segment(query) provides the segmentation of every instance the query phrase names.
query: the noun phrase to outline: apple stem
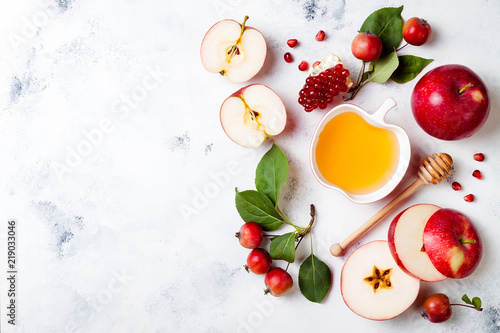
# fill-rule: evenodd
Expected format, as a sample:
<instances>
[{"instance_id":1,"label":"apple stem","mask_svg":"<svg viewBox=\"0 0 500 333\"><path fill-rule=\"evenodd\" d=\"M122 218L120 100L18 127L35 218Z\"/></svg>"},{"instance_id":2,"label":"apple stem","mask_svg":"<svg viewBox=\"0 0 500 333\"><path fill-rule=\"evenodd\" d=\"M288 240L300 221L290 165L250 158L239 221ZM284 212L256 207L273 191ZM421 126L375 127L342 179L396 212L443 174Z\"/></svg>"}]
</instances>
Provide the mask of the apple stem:
<instances>
[{"instance_id":1,"label":"apple stem","mask_svg":"<svg viewBox=\"0 0 500 333\"><path fill-rule=\"evenodd\" d=\"M464 91L473 86L473 84L471 83L466 84L463 88L461 88L458 92L458 94L461 95Z\"/></svg>"},{"instance_id":2,"label":"apple stem","mask_svg":"<svg viewBox=\"0 0 500 333\"><path fill-rule=\"evenodd\" d=\"M470 305L460 304L450 304L450 306L460 306L476 309L478 311L483 311L483 308L478 308L474 306Z\"/></svg>"},{"instance_id":3,"label":"apple stem","mask_svg":"<svg viewBox=\"0 0 500 333\"><path fill-rule=\"evenodd\" d=\"M399 51L404 48L409 44L407 42L406 44L397 49L396 52Z\"/></svg>"},{"instance_id":4,"label":"apple stem","mask_svg":"<svg viewBox=\"0 0 500 333\"><path fill-rule=\"evenodd\" d=\"M463 244L470 244L468 243L472 244L475 244L476 242L476 240L475 239L471 239L469 240L460 240L460 243Z\"/></svg>"}]
</instances>

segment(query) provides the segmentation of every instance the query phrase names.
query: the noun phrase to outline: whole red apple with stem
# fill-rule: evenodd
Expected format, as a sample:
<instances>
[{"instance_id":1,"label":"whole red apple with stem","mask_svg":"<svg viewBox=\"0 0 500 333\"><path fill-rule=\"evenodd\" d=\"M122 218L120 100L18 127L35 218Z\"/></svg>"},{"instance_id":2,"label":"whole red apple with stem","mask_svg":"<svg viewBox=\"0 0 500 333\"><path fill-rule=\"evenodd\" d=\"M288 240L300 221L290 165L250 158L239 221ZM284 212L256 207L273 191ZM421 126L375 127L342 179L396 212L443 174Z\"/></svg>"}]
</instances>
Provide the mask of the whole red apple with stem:
<instances>
[{"instance_id":1,"label":"whole red apple with stem","mask_svg":"<svg viewBox=\"0 0 500 333\"><path fill-rule=\"evenodd\" d=\"M359 59L365 61L370 62L375 60L379 58L382 52L383 46L379 36L368 31L365 32L362 32L355 36L351 46L351 50L354 56Z\"/></svg>"},{"instance_id":2,"label":"whole red apple with stem","mask_svg":"<svg viewBox=\"0 0 500 333\"><path fill-rule=\"evenodd\" d=\"M482 242L477 231L471 222L466 216L459 212L451 209L440 209L430 217L425 226L423 236L423 244L426 252L435 268L446 277L459 279L464 278L472 274L478 266L482 256Z\"/></svg>"},{"instance_id":3,"label":"whole red apple with stem","mask_svg":"<svg viewBox=\"0 0 500 333\"><path fill-rule=\"evenodd\" d=\"M430 135L443 140L457 140L469 137L478 131L484 124L488 117L490 109L490 101L487 89L480 77L467 67L460 65L444 65L433 69L424 75L417 83L413 90L411 98L411 106L415 119L422 129Z\"/></svg>"},{"instance_id":4,"label":"whole red apple with stem","mask_svg":"<svg viewBox=\"0 0 500 333\"><path fill-rule=\"evenodd\" d=\"M470 305L460 304L450 304L450 301L447 295L441 293L437 293L430 296L426 298L423 304L424 311L422 314L422 316L431 322L435 323L439 323L443 322L447 320L451 317L452 313L451 306L461 306L465 307L472 308L478 311L482 311L483 310L480 305L480 300L476 297L479 301L479 304ZM473 304L465 294L462 299L466 298L467 304Z\"/></svg>"},{"instance_id":5,"label":"whole red apple with stem","mask_svg":"<svg viewBox=\"0 0 500 333\"><path fill-rule=\"evenodd\" d=\"M432 31L431 27L428 22L420 18L416 17L413 17L408 20L404 24L402 32L404 40L408 43L412 45L419 46L424 44L428 40L430 36Z\"/></svg>"}]
</instances>

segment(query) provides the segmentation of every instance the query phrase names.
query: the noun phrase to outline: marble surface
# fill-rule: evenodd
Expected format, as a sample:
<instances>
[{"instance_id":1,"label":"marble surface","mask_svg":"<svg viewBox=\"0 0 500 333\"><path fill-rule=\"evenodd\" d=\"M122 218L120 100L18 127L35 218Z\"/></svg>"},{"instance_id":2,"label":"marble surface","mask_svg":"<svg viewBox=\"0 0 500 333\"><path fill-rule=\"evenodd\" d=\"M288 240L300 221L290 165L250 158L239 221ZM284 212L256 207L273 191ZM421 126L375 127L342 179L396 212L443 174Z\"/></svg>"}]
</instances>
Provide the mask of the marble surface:
<instances>
[{"instance_id":1,"label":"marble surface","mask_svg":"<svg viewBox=\"0 0 500 333\"><path fill-rule=\"evenodd\" d=\"M195 1L129 0L35 0L31 1L3 1L0 13L0 90L0 220L2 277L6 272L6 220L16 218L18 225L18 306L16 327L6 323L6 286L1 280L1 332L300 332L310 330L356 332L499 332L500 323L500 296L498 292L500 236L498 197L500 193L498 110L500 85L498 71L500 3L493 1L431 1L405 2L403 18L422 17L431 23L434 34L426 46L406 48L401 52L436 59L424 71L448 63L465 64L480 75L489 88L492 105L489 121L477 135L455 143L432 139L417 126L411 113L409 98L416 80L406 84L368 84L353 102L371 112L387 97L395 98L399 106L388 114L387 121L406 128L413 148L412 164L398 191L412 181L421 156L440 151L451 153L457 166L454 176L465 188L455 193L448 184L422 189L403 205L425 202L460 210L472 219L483 237L485 254L478 269L470 278L423 284L417 303L398 318L380 323L358 317L345 306L339 290L341 269L346 257L334 258L328 252L329 244L338 242L392 198L395 192L380 202L363 205L353 204L340 194L322 187L314 178L308 164L309 141L324 110L306 114L295 101L306 76L296 68L302 58L312 63L331 51L340 56L353 74L361 65L350 53L350 42L368 14L384 6L400 6L398 1L328 1L324 0L264 1L223 0ZM250 82L267 84L281 96L289 112L286 130L274 140L288 156L291 169L279 203L290 218L302 225L308 224L308 204L315 203L318 216L314 231L315 253L333 270L333 285L322 305L306 301L297 287L298 263L289 266L296 283L291 293L281 299L263 295L263 277L247 274L242 267L249 252L238 245L234 237L242 222L234 206L234 188L252 189L256 165L273 141L253 150L239 149L223 132L218 119L219 106L226 97L243 86L204 71L199 58L200 41L210 26L222 18L241 20L249 14L248 25L258 28L266 38L269 52L263 68ZM482 298L485 310L481 313L457 307L451 321L438 325L423 321L417 307L430 292L446 292L456 303L464 293ZM386 238L388 225L395 211L354 245ZM283 61L287 38L298 38L301 45L292 51L296 61L290 65ZM309 244L307 239L296 254L300 262L308 255ZM481 151L488 157L481 165L474 161L472 154ZM320 44L313 39L319 29L326 31L327 39ZM476 203L466 203L462 198L468 192L476 194ZM478 167L485 177L480 182L469 174Z\"/></svg>"}]
</instances>

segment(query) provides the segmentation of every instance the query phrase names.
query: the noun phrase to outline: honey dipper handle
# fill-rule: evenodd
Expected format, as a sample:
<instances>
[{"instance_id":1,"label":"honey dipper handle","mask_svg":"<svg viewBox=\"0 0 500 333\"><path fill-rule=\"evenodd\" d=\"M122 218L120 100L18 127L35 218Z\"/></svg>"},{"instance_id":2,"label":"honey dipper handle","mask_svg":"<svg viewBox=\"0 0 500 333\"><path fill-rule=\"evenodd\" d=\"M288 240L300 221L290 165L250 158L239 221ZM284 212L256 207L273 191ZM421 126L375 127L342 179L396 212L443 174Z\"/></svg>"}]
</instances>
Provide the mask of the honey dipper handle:
<instances>
[{"instance_id":1,"label":"honey dipper handle","mask_svg":"<svg viewBox=\"0 0 500 333\"><path fill-rule=\"evenodd\" d=\"M379 211L345 239L340 243L335 243L330 247L330 251L333 256L340 256L345 248L368 230L386 215L399 204L413 194L420 186L424 185L424 183L420 178L416 180L402 192Z\"/></svg>"}]
</instances>

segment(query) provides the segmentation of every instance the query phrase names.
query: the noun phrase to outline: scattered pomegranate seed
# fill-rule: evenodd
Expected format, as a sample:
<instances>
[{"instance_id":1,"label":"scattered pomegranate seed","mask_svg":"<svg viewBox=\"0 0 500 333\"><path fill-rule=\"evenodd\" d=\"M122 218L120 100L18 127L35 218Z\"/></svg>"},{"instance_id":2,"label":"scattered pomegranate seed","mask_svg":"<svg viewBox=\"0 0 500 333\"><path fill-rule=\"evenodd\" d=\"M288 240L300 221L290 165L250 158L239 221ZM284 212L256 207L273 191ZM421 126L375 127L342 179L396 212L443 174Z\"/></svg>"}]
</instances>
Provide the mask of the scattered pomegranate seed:
<instances>
[{"instance_id":1,"label":"scattered pomegranate seed","mask_svg":"<svg viewBox=\"0 0 500 333\"><path fill-rule=\"evenodd\" d=\"M302 61L299 65L298 67L300 71L306 71L309 67L308 63L306 61Z\"/></svg>"},{"instance_id":2,"label":"scattered pomegranate seed","mask_svg":"<svg viewBox=\"0 0 500 333\"><path fill-rule=\"evenodd\" d=\"M462 189L462 188L461 184L457 182L453 182L452 185L452 189L456 191L458 191Z\"/></svg>"},{"instance_id":3,"label":"scattered pomegranate seed","mask_svg":"<svg viewBox=\"0 0 500 333\"><path fill-rule=\"evenodd\" d=\"M322 30L321 30L316 34L315 39L318 41L323 41L325 38L325 32Z\"/></svg>"},{"instance_id":4,"label":"scattered pomegranate seed","mask_svg":"<svg viewBox=\"0 0 500 333\"><path fill-rule=\"evenodd\" d=\"M477 153L473 155L474 160L481 162L484 161L485 157L484 154L480 153Z\"/></svg>"},{"instance_id":5,"label":"scattered pomegranate seed","mask_svg":"<svg viewBox=\"0 0 500 333\"><path fill-rule=\"evenodd\" d=\"M291 48L295 47L296 46L298 42L297 39L289 39L287 42L288 46Z\"/></svg>"},{"instance_id":6,"label":"scattered pomegranate seed","mask_svg":"<svg viewBox=\"0 0 500 333\"><path fill-rule=\"evenodd\" d=\"M467 202L472 202L476 199L475 198L473 194L469 194L465 196L464 195L464 200Z\"/></svg>"},{"instance_id":7,"label":"scattered pomegranate seed","mask_svg":"<svg viewBox=\"0 0 500 333\"><path fill-rule=\"evenodd\" d=\"M306 112L310 112L319 107L321 109L325 109L329 103L333 102L335 96L336 96L341 92L346 92L348 89L346 82L350 72L344 68L342 64L337 64L336 66L325 70L318 75L314 76L310 76L306 78L305 84L299 93L299 98L298 100L299 104L303 106Z\"/></svg>"},{"instance_id":8,"label":"scattered pomegranate seed","mask_svg":"<svg viewBox=\"0 0 500 333\"><path fill-rule=\"evenodd\" d=\"M315 61L312 66L313 68L317 66L322 62L318 61Z\"/></svg>"},{"instance_id":9,"label":"scattered pomegranate seed","mask_svg":"<svg viewBox=\"0 0 500 333\"><path fill-rule=\"evenodd\" d=\"M478 179L482 179L482 175L480 171L478 170L474 170L472 174L472 176Z\"/></svg>"},{"instance_id":10,"label":"scattered pomegranate seed","mask_svg":"<svg viewBox=\"0 0 500 333\"><path fill-rule=\"evenodd\" d=\"M291 54L288 52L287 51L284 55L284 60L288 63L289 63L293 62L293 58Z\"/></svg>"}]
</instances>

